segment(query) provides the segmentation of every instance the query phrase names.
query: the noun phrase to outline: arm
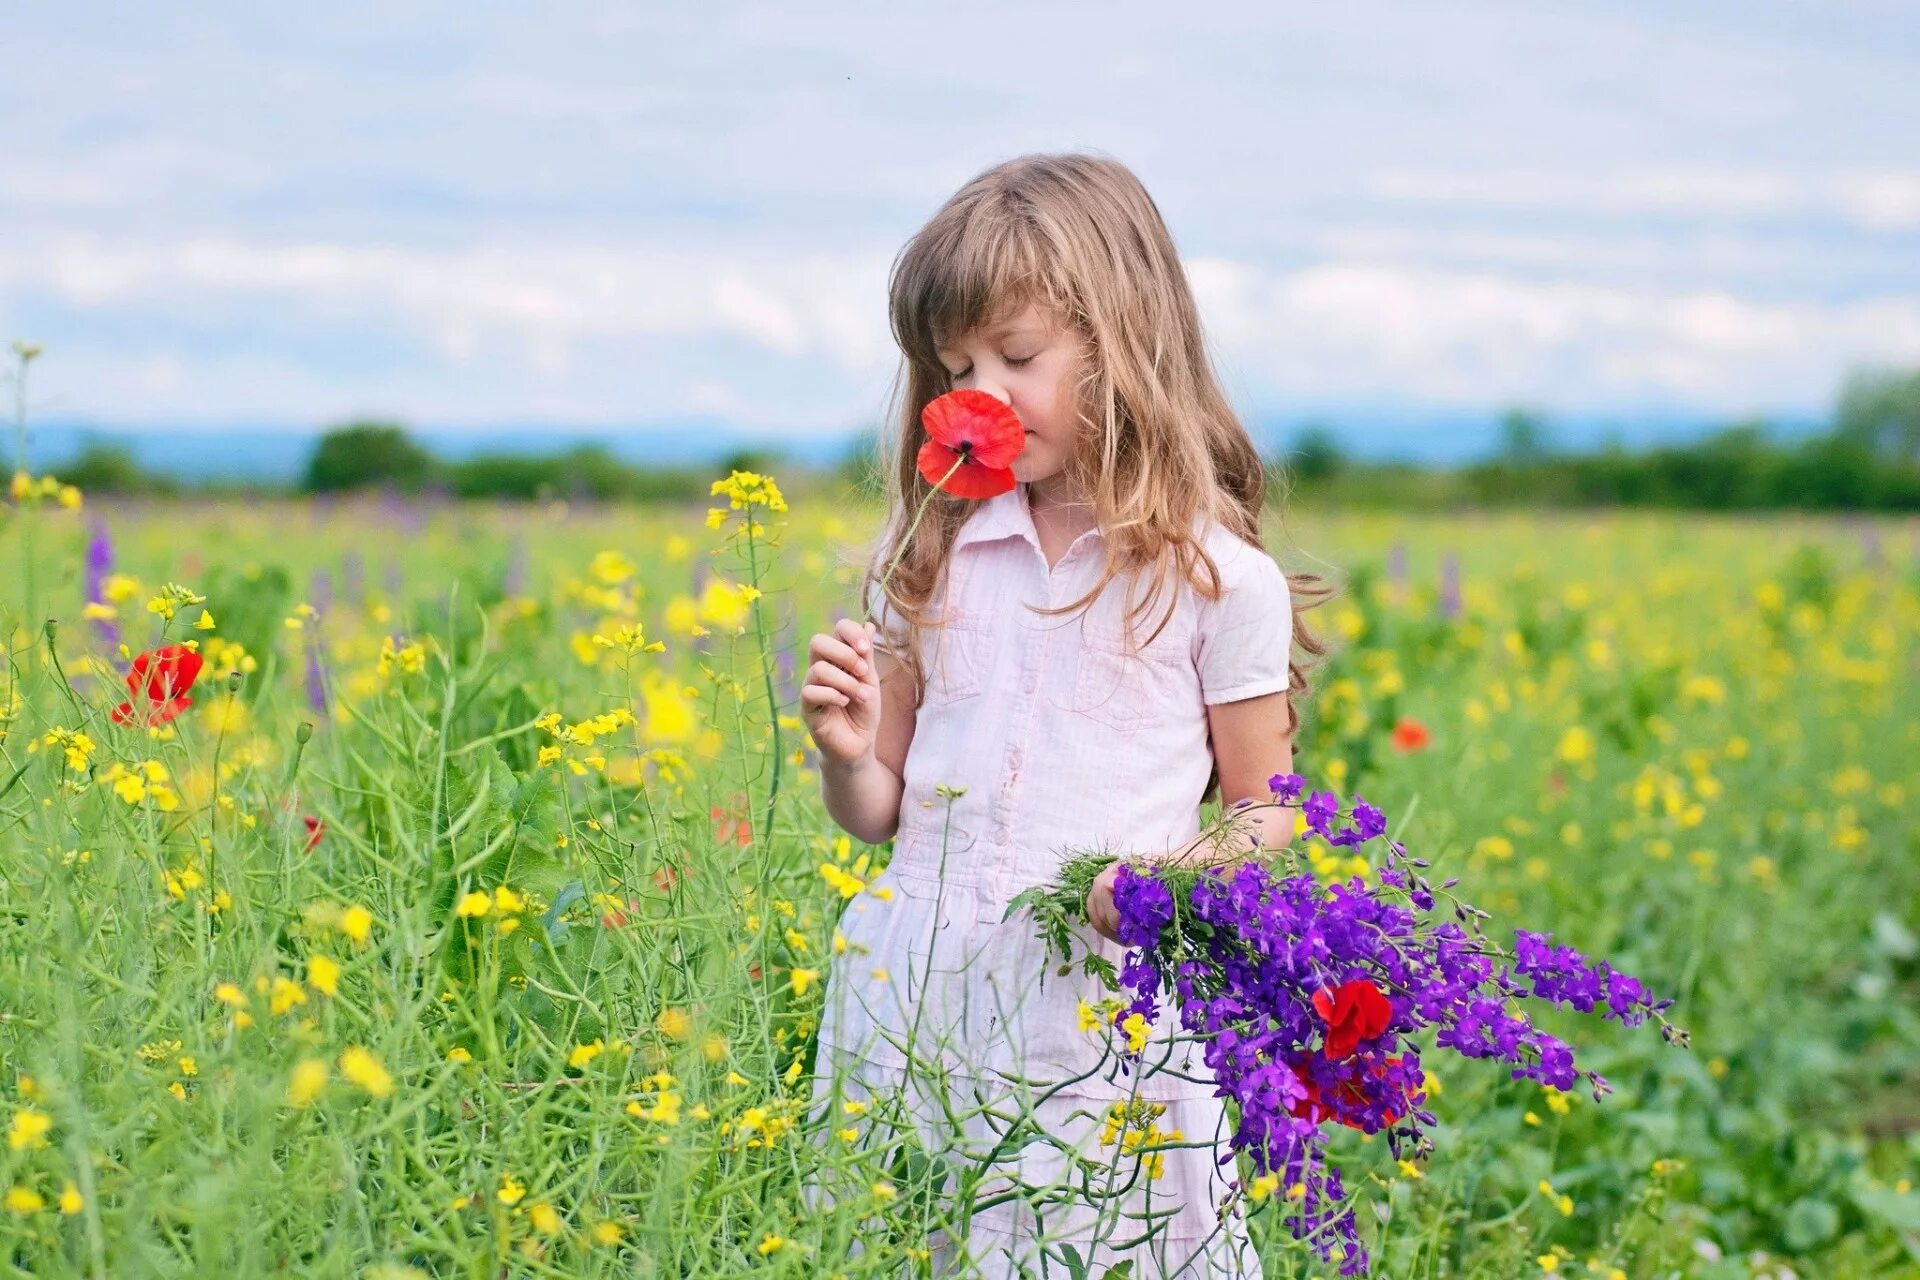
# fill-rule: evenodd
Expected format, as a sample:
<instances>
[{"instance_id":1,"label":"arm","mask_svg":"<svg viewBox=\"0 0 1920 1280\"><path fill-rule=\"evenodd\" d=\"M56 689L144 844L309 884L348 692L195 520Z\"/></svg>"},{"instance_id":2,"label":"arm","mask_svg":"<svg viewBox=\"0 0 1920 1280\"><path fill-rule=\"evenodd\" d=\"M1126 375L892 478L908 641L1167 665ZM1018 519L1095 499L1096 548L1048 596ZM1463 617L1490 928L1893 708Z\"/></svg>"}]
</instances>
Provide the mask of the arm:
<instances>
[{"instance_id":1,"label":"arm","mask_svg":"<svg viewBox=\"0 0 1920 1280\"><path fill-rule=\"evenodd\" d=\"M1191 866L1227 866L1289 843L1294 835L1296 808L1276 806L1267 782L1274 774L1291 772L1293 757L1286 691L1277 692L1208 706L1209 722L1223 806L1222 824L1229 832L1219 849L1213 845L1220 832L1206 833L1166 853L1141 859L1150 862L1179 862ZM1121 863L1117 861L1099 874L1088 896L1087 913L1091 927L1102 936L1117 942L1118 916L1111 891ZM1269 805L1238 817L1232 814L1237 802ZM1261 842L1257 849L1247 837L1257 833Z\"/></svg>"}]
</instances>

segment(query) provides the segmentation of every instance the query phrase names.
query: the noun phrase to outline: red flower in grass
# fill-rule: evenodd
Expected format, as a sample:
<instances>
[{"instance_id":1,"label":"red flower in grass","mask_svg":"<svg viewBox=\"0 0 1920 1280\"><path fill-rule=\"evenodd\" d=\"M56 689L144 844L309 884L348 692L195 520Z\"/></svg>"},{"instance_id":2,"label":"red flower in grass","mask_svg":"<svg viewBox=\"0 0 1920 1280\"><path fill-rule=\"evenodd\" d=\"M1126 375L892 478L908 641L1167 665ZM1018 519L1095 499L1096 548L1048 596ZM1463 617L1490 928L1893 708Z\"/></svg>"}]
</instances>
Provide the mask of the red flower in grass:
<instances>
[{"instance_id":1,"label":"red flower in grass","mask_svg":"<svg viewBox=\"0 0 1920 1280\"><path fill-rule=\"evenodd\" d=\"M1431 736L1427 727L1419 721L1409 718L1402 718L1395 725L1392 732L1392 745L1397 751L1410 752L1424 749L1430 744Z\"/></svg>"},{"instance_id":2,"label":"red flower in grass","mask_svg":"<svg viewBox=\"0 0 1920 1280\"><path fill-rule=\"evenodd\" d=\"M715 820L716 839L722 843L733 839L740 847L751 844L753 836L750 822L743 810L730 813L719 806L710 806L710 817Z\"/></svg>"},{"instance_id":3,"label":"red flower in grass","mask_svg":"<svg viewBox=\"0 0 1920 1280\"><path fill-rule=\"evenodd\" d=\"M303 818L303 822L309 834L304 847L304 852L311 852L319 843L324 833L325 827L324 823L312 815L308 815Z\"/></svg>"},{"instance_id":4,"label":"red flower in grass","mask_svg":"<svg viewBox=\"0 0 1920 1280\"><path fill-rule=\"evenodd\" d=\"M1013 490L1016 481L1010 467L1025 446L1025 430L1013 409L992 395L975 389L957 389L930 400L921 413L922 424L929 437L917 455L918 470L936 489L966 499L984 499Z\"/></svg>"},{"instance_id":5,"label":"red flower in grass","mask_svg":"<svg viewBox=\"0 0 1920 1280\"><path fill-rule=\"evenodd\" d=\"M194 683L203 666L203 658L197 651L184 645L174 644L140 654L134 659L126 681L132 699L115 706L110 716L113 722L123 724L131 722L148 726L169 722L192 703L186 692Z\"/></svg>"},{"instance_id":6,"label":"red flower in grass","mask_svg":"<svg viewBox=\"0 0 1920 1280\"><path fill-rule=\"evenodd\" d=\"M1385 1030L1391 1018L1391 1006L1385 996L1370 982L1364 979L1353 979L1330 991L1324 988L1315 992L1312 998L1314 1009L1327 1024L1323 1051L1329 1060L1337 1061L1351 1056L1361 1041L1374 1038Z\"/></svg>"}]
</instances>

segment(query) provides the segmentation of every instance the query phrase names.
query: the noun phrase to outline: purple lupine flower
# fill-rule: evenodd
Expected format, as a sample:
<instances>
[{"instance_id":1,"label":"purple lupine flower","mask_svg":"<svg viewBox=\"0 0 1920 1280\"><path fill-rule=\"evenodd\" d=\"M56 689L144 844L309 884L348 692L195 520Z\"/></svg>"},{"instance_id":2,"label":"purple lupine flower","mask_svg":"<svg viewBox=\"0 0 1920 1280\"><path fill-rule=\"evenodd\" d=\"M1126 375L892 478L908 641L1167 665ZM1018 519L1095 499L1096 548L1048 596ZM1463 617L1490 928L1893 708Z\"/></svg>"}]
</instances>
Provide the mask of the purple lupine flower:
<instances>
[{"instance_id":1,"label":"purple lupine flower","mask_svg":"<svg viewBox=\"0 0 1920 1280\"><path fill-rule=\"evenodd\" d=\"M511 542L506 565L502 575L501 589L503 596L517 597L526 593L530 576L529 553L525 534L516 530Z\"/></svg>"},{"instance_id":2,"label":"purple lupine flower","mask_svg":"<svg viewBox=\"0 0 1920 1280\"><path fill-rule=\"evenodd\" d=\"M113 548L109 529L103 520L96 515L92 521L86 556L86 598L89 603L104 603L105 581L113 566ZM120 641L120 630L117 618L101 617L94 619L95 631L110 650L116 648Z\"/></svg>"},{"instance_id":3,"label":"purple lupine flower","mask_svg":"<svg viewBox=\"0 0 1920 1280\"><path fill-rule=\"evenodd\" d=\"M1443 559L1439 605L1440 615L1449 620L1457 620L1463 613L1460 567L1457 554L1449 550Z\"/></svg>"},{"instance_id":4,"label":"purple lupine flower","mask_svg":"<svg viewBox=\"0 0 1920 1280\"><path fill-rule=\"evenodd\" d=\"M309 708L323 717L328 709L325 676L320 656L318 637L310 637L305 649L304 687Z\"/></svg>"},{"instance_id":5,"label":"purple lupine flower","mask_svg":"<svg viewBox=\"0 0 1920 1280\"><path fill-rule=\"evenodd\" d=\"M308 600L323 618L330 612L333 602L333 596L331 576L325 568L316 568L311 575Z\"/></svg>"}]
</instances>

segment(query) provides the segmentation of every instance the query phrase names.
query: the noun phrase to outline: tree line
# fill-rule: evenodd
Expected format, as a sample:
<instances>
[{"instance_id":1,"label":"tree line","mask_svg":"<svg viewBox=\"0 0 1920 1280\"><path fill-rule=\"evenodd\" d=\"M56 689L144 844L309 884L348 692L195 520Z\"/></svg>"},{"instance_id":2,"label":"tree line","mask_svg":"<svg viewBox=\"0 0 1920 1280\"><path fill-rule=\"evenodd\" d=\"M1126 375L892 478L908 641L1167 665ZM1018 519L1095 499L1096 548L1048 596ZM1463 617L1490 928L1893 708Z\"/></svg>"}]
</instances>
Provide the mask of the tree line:
<instances>
[{"instance_id":1,"label":"tree line","mask_svg":"<svg viewBox=\"0 0 1920 1280\"><path fill-rule=\"evenodd\" d=\"M1270 462L1273 486L1329 503L1435 507L1478 505L1637 506L1732 510L1773 509L1920 511L1920 369L1856 371L1843 387L1827 429L1785 438L1758 419L1731 423L1694 442L1631 449L1615 444L1585 451L1560 451L1545 415L1516 407L1503 416L1498 447L1484 459L1454 469L1351 459L1330 427L1310 425ZM583 444L558 452L484 454L452 461L436 456L400 423L366 421L343 424L321 434L295 487L311 495L377 489L410 494L432 492L459 499L692 500L706 497L713 478L733 470L770 471L790 467L775 450L742 449L712 465L665 467L624 461L603 445ZM177 480L147 472L124 446L94 441L57 472L86 492L172 492L185 487ZM832 476L872 492L878 487L871 432L858 439Z\"/></svg>"}]
</instances>

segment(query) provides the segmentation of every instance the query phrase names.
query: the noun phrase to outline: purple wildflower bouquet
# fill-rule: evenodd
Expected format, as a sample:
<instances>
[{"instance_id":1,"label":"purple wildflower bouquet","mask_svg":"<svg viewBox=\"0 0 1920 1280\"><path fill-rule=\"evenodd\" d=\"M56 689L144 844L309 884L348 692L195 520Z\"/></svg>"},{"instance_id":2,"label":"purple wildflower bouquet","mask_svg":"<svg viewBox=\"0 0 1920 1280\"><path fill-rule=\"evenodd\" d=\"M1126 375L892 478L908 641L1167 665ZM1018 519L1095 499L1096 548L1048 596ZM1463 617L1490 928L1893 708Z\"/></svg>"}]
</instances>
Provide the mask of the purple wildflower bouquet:
<instances>
[{"instance_id":1,"label":"purple wildflower bouquet","mask_svg":"<svg viewBox=\"0 0 1920 1280\"><path fill-rule=\"evenodd\" d=\"M1365 1275L1370 1262L1337 1169L1326 1160L1326 1119L1368 1133L1385 1131L1393 1157L1431 1155L1421 1058L1412 1038L1432 1026L1435 1045L1468 1058L1494 1058L1512 1064L1512 1076L1569 1091L1584 1074L1598 1102L1611 1088L1597 1072L1578 1069L1570 1046L1534 1025L1508 1001L1532 998L1635 1026L1653 1018L1668 1043L1687 1048L1688 1034L1662 1016L1672 1000L1655 1001L1638 980L1537 933L1517 929L1512 953L1493 945L1480 926L1490 914L1449 894L1457 878L1434 887L1421 872L1430 865L1387 838L1377 887L1359 878L1325 886L1285 847L1272 867L1250 859L1208 866L1155 863L1124 866L1113 886L1120 941L1128 948L1117 976L1108 960L1089 952L1082 966L1133 999L1113 1019L1124 1026L1136 1015L1150 1025L1170 987L1186 1030L1202 1040L1204 1059L1241 1116L1223 1164L1244 1148L1256 1172L1248 1197L1259 1202L1279 1192L1291 1232L1347 1276ZM1359 850L1386 836L1385 814L1357 796L1344 814L1333 791L1309 791L1299 774L1271 778L1272 804L1301 807L1308 830L1335 846ZM1071 924L1085 922L1086 894L1112 856L1094 853L1065 863L1054 882L1019 895L1007 910L1032 907L1044 938L1072 964ZM1443 897L1454 920L1429 919Z\"/></svg>"}]
</instances>

